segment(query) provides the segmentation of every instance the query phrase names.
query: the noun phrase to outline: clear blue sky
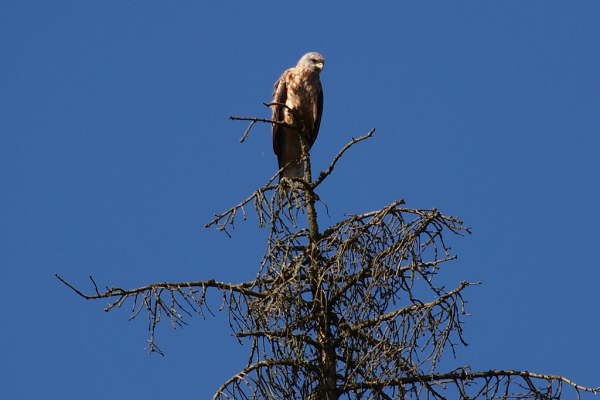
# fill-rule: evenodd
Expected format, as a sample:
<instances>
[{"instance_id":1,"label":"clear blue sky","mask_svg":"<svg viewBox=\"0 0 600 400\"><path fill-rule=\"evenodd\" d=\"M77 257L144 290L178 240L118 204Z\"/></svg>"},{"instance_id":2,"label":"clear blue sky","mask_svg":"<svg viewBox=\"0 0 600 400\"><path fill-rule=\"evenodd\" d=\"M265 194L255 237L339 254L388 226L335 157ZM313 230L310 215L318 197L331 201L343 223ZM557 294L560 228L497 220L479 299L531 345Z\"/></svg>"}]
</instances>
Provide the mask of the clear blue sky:
<instances>
[{"instance_id":1,"label":"clear blue sky","mask_svg":"<svg viewBox=\"0 0 600 400\"><path fill-rule=\"evenodd\" d=\"M329 207L330 217L320 208L321 227L335 223L344 214L376 210L401 197L410 208L437 208L447 215L459 215L474 234L449 240L459 260L447 265L438 282L452 288L462 280L484 282L465 291L470 316L463 329L469 347L459 349L456 361L448 351L444 369L470 364L476 370L509 368L562 375L588 386L600 386L600 204L600 2L485 2L360 2L331 5L319 2L202 2L108 1L20 2L8 0L0 5L0 275L1 350L0 399L104 399L108 398L209 399L220 384L245 366L249 346L241 346L231 337L225 314L188 320L190 326L173 331L166 321L158 332L158 344L167 356L147 355L147 320L128 321L130 305L106 314L104 301L84 301L54 278L56 272L77 286L91 291L88 274L99 284L133 288L154 282L210 279L237 283L255 277L268 232L257 228L255 217L238 224L232 238L203 226L214 215L241 201L277 171L268 126L256 126L244 145L238 142L248 124L227 120L229 115L269 117L264 106L279 75L308 51L318 51L327 58L322 78L325 96L323 121L312 155L314 170L324 170L342 145L376 127L375 137L348 152L319 194Z\"/></svg>"}]
</instances>

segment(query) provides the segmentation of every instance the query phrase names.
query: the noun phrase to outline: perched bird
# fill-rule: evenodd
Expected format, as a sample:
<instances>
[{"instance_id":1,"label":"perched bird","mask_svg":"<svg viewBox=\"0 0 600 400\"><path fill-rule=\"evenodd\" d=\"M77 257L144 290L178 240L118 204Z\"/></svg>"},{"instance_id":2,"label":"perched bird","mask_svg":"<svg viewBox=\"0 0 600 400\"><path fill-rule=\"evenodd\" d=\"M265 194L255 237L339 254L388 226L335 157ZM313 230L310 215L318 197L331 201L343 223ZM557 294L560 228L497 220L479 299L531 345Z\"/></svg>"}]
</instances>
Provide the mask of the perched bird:
<instances>
[{"instance_id":1,"label":"perched bird","mask_svg":"<svg viewBox=\"0 0 600 400\"><path fill-rule=\"evenodd\" d=\"M276 121L283 121L290 125L303 127L309 150L315 141L319 130L323 107L323 94L322 87L319 77L324 65L324 57L317 53L311 52L304 55L299 61L296 67L286 70L274 85L273 102L286 105L272 105L272 119ZM300 160L302 150L298 131L276 124L272 124L273 151L277 156L280 169L290 163L280 174L280 180L284 177L304 177L304 162ZM296 121L294 115L299 119Z\"/></svg>"}]
</instances>

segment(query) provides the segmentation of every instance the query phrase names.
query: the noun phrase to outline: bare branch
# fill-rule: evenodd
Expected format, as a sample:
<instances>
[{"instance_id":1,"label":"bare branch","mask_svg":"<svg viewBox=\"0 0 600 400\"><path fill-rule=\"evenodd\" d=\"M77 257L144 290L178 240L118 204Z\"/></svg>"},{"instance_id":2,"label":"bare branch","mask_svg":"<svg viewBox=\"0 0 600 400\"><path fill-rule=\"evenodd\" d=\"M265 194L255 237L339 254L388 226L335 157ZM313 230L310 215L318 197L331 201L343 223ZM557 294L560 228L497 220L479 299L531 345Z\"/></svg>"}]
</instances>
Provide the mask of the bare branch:
<instances>
[{"instance_id":1,"label":"bare branch","mask_svg":"<svg viewBox=\"0 0 600 400\"><path fill-rule=\"evenodd\" d=\"M284 127L296 130L299 130L299 127L289 124L284 121L279 121L267 119L250 117L239 117L229 116L229 120L234 120L251 121L249 126L240 140L240 142L244 142L254 124L258 122L268 123L280 125Z\"/></svg>"},{"instance_id":2,"label":"bare branch","mask_svg":"<svg viewBox=\"0 0 600 400\"><path fill-rule=\"evenodd\" d=\"M229 290L250 296L262 298L266 296L266 294L248 289L254 286L254 282L248 282L240 284L233 284L221 282L217 282L213 279L206 281L180 282L176 283L165 282L152 284L142 287L134 289L126 290L119 288L112 287L102 294L90 295L86 295L74 287L57 274L55 274L56 277L82 297L86 299L94 299L129 296L140 294L149 290L166 289L181 292L181 288L195 288L193 287L205 288L212 287L224 290Z\"/></svg>"},{"instance_id":3,"label":"bare branch","mask_svg":"<svg viewBox=\"0 0 600 400\"><path fill-rule=\"evenodd\" d=\"M313 189L320 185L326 177L331 174L336 164L345 152L347 150L355 144L371 137L375 130L375 128L371 129L367 134L356 139L353 138L351 142L350 142L341 150L337 154L327 170L320 173L319 177L313 184Z\"/></svg>"},{"instance_id":4,"label":"bare branch","mask_svg":"<svg viewBox=\"0 0 600 400\"><path fill-rule=\"evenodd\" d=\"M505 370L492 370L484 372L470 372L466 367L452 372L413 376L408 376L396 379L385 381L376 381L362 382L344 387L342 392L345 393L360 389L367 388L371 389L396 386L400 387L409 384L429 382L427 383L453 382L458 385L463 389L470 383L476 379L499 378L508 378L507 384L514 382L510 379L514 377L519 377L523 378L533 386L528 389L534 391L538 388L531 382L530 378L544 380L551 384L555 382L563 382L571 386L576 390L596 394L600 391L600 387L593 388L589 388L579 385L572 381L561 376L538 374L525 371ZM489 384L486 384L486 390L490 389ZM500 398L507 398L510 396L503 396ZM550 398L548 397L540 396L539 398ZM499 386L499 381L495 386Z\"/></svg>"}]
</instances>

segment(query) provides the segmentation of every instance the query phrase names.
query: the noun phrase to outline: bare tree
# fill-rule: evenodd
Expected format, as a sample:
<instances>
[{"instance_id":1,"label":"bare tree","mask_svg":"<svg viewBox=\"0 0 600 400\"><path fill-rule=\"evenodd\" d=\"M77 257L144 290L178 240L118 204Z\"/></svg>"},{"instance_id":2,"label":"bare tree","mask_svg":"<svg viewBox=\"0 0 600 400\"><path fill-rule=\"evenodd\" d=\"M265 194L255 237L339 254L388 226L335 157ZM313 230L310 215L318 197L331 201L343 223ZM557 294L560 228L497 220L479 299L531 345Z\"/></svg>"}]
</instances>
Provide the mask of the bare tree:
<instances>
[{"instance_id":1,"label":"bare tree","mask_svg":"<svg viewBox=\"0 0 600 400\"><path fill-rule=\"evenodd\" d=\"M91 277L95 290L94 294L87 295L56 276L85 299L110 299L106 312L132 299L134 319L144 310L148 314L150 329L150 352L162 353L155 343L155 326L165 314L175 327L185 324L183 316L207 312L206 294L209 289L221 290L233 334L240 340L250 341L251 347L248 364L219 388L213 399L454 399L561 398L565 383L579 398L580 392L599 392L600 388L585 388L563 377L508 370L500 371L472 372L468 366L447 372L439 372L435 366L445 351L463 343L462 326L465 313L463 292L468 286L478 284L464 281L450 290L433 283L437 271L454 258L445 242L447 235L461 235L469 230L460 220L434 209L408 209L400 199L381 209L359 215L353 215L323 230L319 228L315 203L321 201L315 191L331 174L344 152L357 143L370 137L374 131L352 141L341 150L327 169L313 182L306 143L298 128L302 142L306 178L287 178L273 185L276 175L262 188L206 225L227 232L241 213L245 220L247 206L255 208L260 227L267 227L270 233L266 250L255 280L235 284L211 281L153 284L135 289L107 288L102 294ZM242 140L256 122L284 123L265 119L230 117L252 121Z\"/></svg>"}]
</instances>

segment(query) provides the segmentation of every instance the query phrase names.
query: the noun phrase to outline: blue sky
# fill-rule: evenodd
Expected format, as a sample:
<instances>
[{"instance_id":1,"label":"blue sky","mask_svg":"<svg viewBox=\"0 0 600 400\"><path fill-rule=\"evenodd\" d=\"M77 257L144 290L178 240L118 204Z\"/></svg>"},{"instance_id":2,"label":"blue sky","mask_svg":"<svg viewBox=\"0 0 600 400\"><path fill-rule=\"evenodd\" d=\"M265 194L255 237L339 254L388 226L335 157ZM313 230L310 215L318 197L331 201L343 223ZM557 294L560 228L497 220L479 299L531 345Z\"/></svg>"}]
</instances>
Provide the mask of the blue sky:
<instances>
[{"instance_id":1,"label":"blue sky","mask_svg":"<svg viewBox=\"0 0 600 400\"><path fill-rule=\"evenodd\" d=\"M273 83L307 51L319 51L327 60L321 76L326 101L320 133L311 153L314 170L324 170L342 145L376 127L374 137L347 152L319 193L330 211L319 210L321 228L337 222L345 213L369 212L402 197L410 208L437 208L447 215L459 215L474 234L449 240L459 258L442 272L437 283L452 287L462 280L483 282L464 291L470 315L463 329L468 346L459 350L455 361L449 351L442 366L448 369L468 364L475 370L511 368L565 376L586 386L600 386L600 260L600 156L600 2L396 2L325 4L318 2L198 2L113 1L3 2L0 7L0 280L2 365L0 397L15 399L107 398L208 399L223 382L244 367L249 349L231 337L225 313L190 319L187 327L173 331L166 322L158 329L158 344L167 356L147 355L147 322L142 318L128 323L130 305L104 314L105 301L83 301L53 277L56 272L80 288L91 290L90 273L100 286L138 287L154 282L214 279L231 283L253 279L257 270L268 232L257 228L255 217L237 225L232 238L203 226L214 215L241 201L270 178L277 169L268 126L256 126L245 144L237 142L248 125L227 120L229 115L268 117L270 112L261 103L270 100Z\"/></svg>"}]
</instances>

